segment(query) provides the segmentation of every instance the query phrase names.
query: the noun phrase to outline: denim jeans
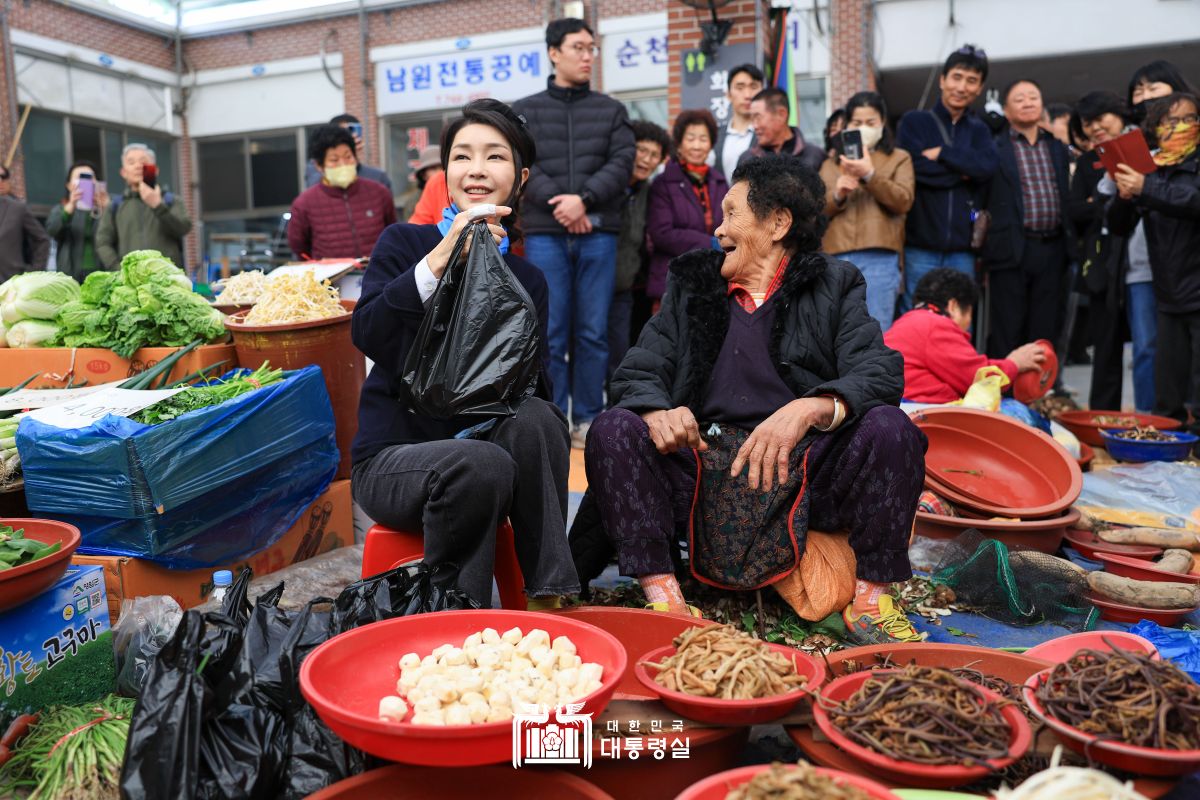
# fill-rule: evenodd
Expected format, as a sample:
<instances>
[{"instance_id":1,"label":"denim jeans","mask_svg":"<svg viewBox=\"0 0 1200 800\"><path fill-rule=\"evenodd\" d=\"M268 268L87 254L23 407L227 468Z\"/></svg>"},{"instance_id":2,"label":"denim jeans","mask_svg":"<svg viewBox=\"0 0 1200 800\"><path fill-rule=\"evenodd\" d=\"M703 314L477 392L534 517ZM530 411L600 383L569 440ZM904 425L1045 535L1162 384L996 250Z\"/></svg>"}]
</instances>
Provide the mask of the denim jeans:
<instances>
[{"instance_id":1,"label":"denim jeans","mask_svg":"<svg viewBox=\"0 0 1200 800\"><path fill-rule=\"evenodd\" d=\"M886 332L892 325L898 292L900 287L899 264L899 253L881 248L874 248L837 254L835 256L853 263L860 271L867 283L866 296L868 312L880 325L882 332Z\"/></svg>"},{"instance_id":2,"label":"denim jeans","mask_svg":"<svg viewBox=\"0 0 1200 800\"><path fill-rule=\"evenodd\" d=\"M919 281L926 274L937 267L948 267L974 277L975 255L967 251L943 252L911 247L906 247L904 251L905 259L905 287L900 310L901 314L913 308L912 299Z\"/></svg>"},{"instance_id":3,"label":"denim jeans","mask_svg":"<svg viewBox=\"0 0 1200 800\"><path fill-rule=\"evenodd\" d=\"M608 315L614 287L617 234L593 233L585 235L560 235L532 234L526 237L526 258L544 272L549 288L549 346L551 359L550 374L554 389L554 401L577 425L589 422L603 410L603 392L608 364Z\"/></svg>"},{"instance_id":4,"label":"denim jeans","mask_svg":"<svg viewBox=\"0 0 1200 800\"><path fill-rule=\"evenodd\" d=\"M1154 371L1157 325L1156 301L1151 281L1127 284L1127 315L1133 347L1133 358L1132 375L1136 410L1143 413L1151 413L1155 406L1155 392Z\"/></svg>"}]
</instances>

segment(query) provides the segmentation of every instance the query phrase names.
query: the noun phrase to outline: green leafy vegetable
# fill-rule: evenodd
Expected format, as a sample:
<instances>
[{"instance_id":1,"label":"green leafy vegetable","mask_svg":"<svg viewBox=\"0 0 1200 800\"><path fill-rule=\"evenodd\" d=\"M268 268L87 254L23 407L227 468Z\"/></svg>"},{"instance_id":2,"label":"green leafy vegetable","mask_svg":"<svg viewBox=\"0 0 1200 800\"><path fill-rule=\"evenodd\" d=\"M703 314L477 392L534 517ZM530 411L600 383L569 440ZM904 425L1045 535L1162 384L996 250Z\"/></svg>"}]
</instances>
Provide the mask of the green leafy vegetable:
<instances>
[{"instance_id":1,"label":"green leafy vegetable","mask_svg":"<svg viewBox=\"0 0 1200 800\"><path fill-rule=\"evenodd\" d=\"M80 297L80 285L71 277L61 273L40 271L17 275L2 286L3 294L0 300L0 315L7 326L25 319L54 320L62 306Z\"/></svg>"},{"instance_id":2,"label":"green leafy vegetable","mask_svg":"<svg viewBox=\"0 0 1200 800\"><path fill-rule=\"evenodd\" d=\"M264 363L257 371L229 379L187 389L137 412L131 417L134 421L151 425L169 421L191 411L216 405L267 385L281 381L284 370L271 370L268 363Z\"/></svg>"},{"instance_id":3,"label":"green leafy vegetable","mask_svg":"<svg viewBox=\"0 0 1200 800\"><path fill-rule=\"evenodd\" d=\"M14 529L7 525L0 525L0 571L11 569L40 559L59 551L61 547L61 541L50 544L37 540L25 538L23 529Z\"/></svg>"},{"instance_id":4,"label":"green leafy vegetable","mask_svg":"<svg viewBox=\"0 0 1200 800\"><path fill-rule=\"evenodd\" d=\"M59 333L53 343L73 347L109 347L121 357L128 358L141 347L160 346L181 346L197 339L209 341L225 335L223 315L192 290L186 275L156 250L131 252L123 258L120 271L115 273L93 273L85 279L78 302L65 306L58 315Z\"/></svg>"}]
</instances>

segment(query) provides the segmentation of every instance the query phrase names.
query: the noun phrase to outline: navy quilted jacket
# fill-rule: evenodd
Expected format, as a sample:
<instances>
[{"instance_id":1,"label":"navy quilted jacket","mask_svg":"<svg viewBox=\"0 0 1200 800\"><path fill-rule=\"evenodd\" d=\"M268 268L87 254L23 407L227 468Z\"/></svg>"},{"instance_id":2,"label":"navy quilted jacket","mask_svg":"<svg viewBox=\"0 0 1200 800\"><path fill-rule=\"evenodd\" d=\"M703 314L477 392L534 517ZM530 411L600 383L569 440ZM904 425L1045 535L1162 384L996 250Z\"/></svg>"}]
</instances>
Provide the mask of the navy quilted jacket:
<instances>
[{"instance_id":1,"label":"navy quilted jacket","mask_svg":"<svg viewBox=\"0 0 1200 800\"><path fill-rule=\"evenodd\" d=\"M537 154L521 205L521 221L524 232L535 234L562 234L566 231L554 218L549 199L560 194L579 194L585 198L589 214L600 218L595 230L617 233L621 228L621 208L632 173L635 151L635 140L626 110L622 103L604 94L593 92L586 86L567 89L555 85L550 77L547 90L517 101L512 108L525 117L536 142Z\"/></svg>"}]
</instances>

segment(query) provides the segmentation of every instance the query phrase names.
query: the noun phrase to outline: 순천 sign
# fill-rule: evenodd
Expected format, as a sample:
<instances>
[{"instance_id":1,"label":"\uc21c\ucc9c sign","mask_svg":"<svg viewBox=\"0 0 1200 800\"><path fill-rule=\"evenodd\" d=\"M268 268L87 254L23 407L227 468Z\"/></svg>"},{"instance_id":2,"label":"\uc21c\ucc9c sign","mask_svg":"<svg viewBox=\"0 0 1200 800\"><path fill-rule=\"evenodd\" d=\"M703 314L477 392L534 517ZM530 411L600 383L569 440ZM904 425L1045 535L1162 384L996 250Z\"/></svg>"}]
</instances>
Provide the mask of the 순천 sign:
<instances>
[{"instance_id":1,"label":"\uc21c\ucc9c sign","mask_svg":"<svg viewBox=\"0 0 1200 800\"><path fill-rule=\"evenodd\" d=\"M445 108L454 108L479 98L492 98L504 101L513 101L544 90L551 69L543 42L523 44L426 56L411 57L380 62L376 67L376 78L378 113L382 115Z\"/></svg>"},{"instance_id":2,"label":"\uc21c\ucc9c sign","mask_svg":"<svg viewBox=\"0 0 1200 800\"><path fill-rule=\"evenodd\" d=\"M666 87L668 82L667 32L665 28L608 34L602 38L602 55L604 92L612 92Z\"/></svg>"}]
</instances>

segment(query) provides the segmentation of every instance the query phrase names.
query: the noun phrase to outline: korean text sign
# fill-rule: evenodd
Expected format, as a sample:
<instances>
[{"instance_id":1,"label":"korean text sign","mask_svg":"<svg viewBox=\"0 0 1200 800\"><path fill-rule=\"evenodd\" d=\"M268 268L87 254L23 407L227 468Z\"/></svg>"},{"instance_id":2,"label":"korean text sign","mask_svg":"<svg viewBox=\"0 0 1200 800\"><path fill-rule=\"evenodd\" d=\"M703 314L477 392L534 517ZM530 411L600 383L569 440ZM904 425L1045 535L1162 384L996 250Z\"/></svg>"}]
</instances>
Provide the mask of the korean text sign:
<instances>
[{"instance_id":1,"label":"korean text sign","mask_svg":"<svg viewBox=\"0 0 1200 800\"><path fill-rule=\"evenodd\" d=\"M512 101L545 90L550 67L543 42L525 44L382 61L376 65L378 114L391 114L456 107L476 99L488 97L505 101Z\"/></svg>"}]
</instances>

